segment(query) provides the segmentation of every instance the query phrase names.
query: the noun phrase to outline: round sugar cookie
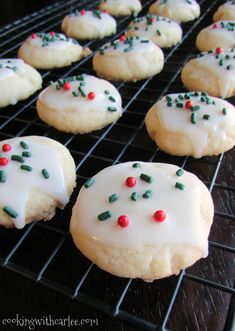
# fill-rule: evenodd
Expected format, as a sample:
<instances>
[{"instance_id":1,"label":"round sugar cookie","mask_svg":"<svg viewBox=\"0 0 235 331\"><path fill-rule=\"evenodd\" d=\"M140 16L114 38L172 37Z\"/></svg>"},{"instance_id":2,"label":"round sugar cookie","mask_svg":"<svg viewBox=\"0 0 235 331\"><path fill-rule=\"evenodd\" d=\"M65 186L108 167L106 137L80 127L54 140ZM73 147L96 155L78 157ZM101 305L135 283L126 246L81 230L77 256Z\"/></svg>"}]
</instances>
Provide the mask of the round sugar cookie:
<instances>
[{"instance_id":1,"label":"round sugar cookie","mask_svg":"<svg viewBox=\"0 0 235 331\"><path fill-rule=\"evenodd\" d=\"M0 91L1 89L0 98L0 107L3 107L16 104L18 101L27 99L31 95L41 88L42 83L42 79L40 73L20 59L0 59Z\"/></svg>"},{"instance_id":2,"label":"round sugar cookie","mask_svg":"<svg viewBox=\"0 0 235 331\"><path fill-rule=\"evenodd\" d=\"M109 82L90 75L81 74L83 75L65 78L53 83L40 93L36 106L38 114L41 120L61 131L72 133L86 133L100 129L117 120L122 114L122 103L120 94L114 86Z\"/></svg>"},{"instance_id":3,"label":"round sugar cookie","mask_svg":"<svg viewBox=\"0 0 235 331\"><path fill-rule=\"evenodd\" d=\"M146 38L152 41L157 45L162 48L166 48L171 47L175 45L182 40L182 30L179 24L165 17L157 16L149 14L147 16L135 18L129 25L125 34L128 37L134 37L138 36L144 38Z\"/></svg>"},{"instance_id":4,"label":"round sugar cookie","mask_svg":"<svg viewBox=\"0 0 235 331\"><path fill-rule=\"evenodd\" d=\"M173 165L160 163L134 162L128 162L106 168L87 181L82 188L73 209L70 227L73 240L82 253L101 268L112 274L122 277L140 278L144 280L150 281L179 273L181 269L189 267L199 259L208 255L208 237L213 217L213 203L208 189L196 176Z\"/></svg>"},{"instance_id":5,"label":"round sugar cookie","mask_svg":"<svg viewBox=\"0 0 235 331\"><path fill-rule=\"evenodd\" d=\"M141 10L142 8L141 2L138 0L101 0L99 7L99 9L110 12L110 15L117 16L125 16L130 15L132 14L136 16Z\"/></svg>"},{"instance_id":6,"label":"round sugar cookie","mask_svg":"<svg viewBox=\"0 0 235 331\"><path fill-rule=\"evenodd\" d=\"M164 61L164 56L162 50L150 40L137 37L126 38L123 34L119 39L105 45L97 52L93 58L93 68L97 75L111 80L136 81L150 77L157 74L163 69Z\"/></svg>"},{"instance_id":7,"label":"round sugar cookie","mask_svg":"<svg viewBox=\"0 0 235 331\"><path fill-rule=\"evenodd\" d=\"M63 19L62 24L62 28L61 26L63 32L70 37L76 38L81 40L86 39L100 39L111 35L116 33L116 22L114 18L107 13L99 10L85 10L83 9L72 14L68 15Z\"/></svg>"},{"instance_id":8,"label":"round sugar cookie","mask_svg":"<svg viewBox=\"0 0 235 331\"><path fill-rule=\"evenodd\" d=\"M188 90L193 91L205 91L211 95L226 98L228 98L235 95L235 49L231 49L223 50L223 48L219 48L206 52L200 53L198 57L193 59L186 63L182 70L181 77L183 83Z\"/></svg>"},{"instance_id":9,"label":"round sugar cookie","mask_svg":"<svg viewBox=\"0 0 235 331\"><path fill-rule=\"evenodd\" d=\"M150 14L165 16L177 22L186 22L191 21L199 17L200 15L200 7L198 3L194 0L158 0L152 4L149 9Z\"/></svg>"},{"instance_id":10,"label":"round sugar cookie","mask_svg":"<svg viewBox=\"0 0 235 331\"><path fill-rule=\"evenodd\" d=\"M7 227L15 227L21 229L27 224L36 221L41 220L48 221L54 216L56 207L63 209L67 203L75 185L76 178L75 165L72 157L67 149L61 144L49 138L37 136L24 136L0 141L0 225Z\"/></svg>"},{"instance_id":11,"label":"round sugar cookie","mask_svg":"<svg viewBox=\"0 0 235 331\"><path fill-rule=\"evenodd\" d=\"M84 49L80 46L76 40L69 38L64 35L60 33L56 33L52 31L53 32L48 33L44 33L40 32L36 33L32 33L24 42L20 48L18 52L18 56L26 62L36 68L43 69L47 69L58 68L62 67L67 66L79 60L90 53L89 49Z\"/></svg>"},{"instance_id":12,"label":"round sugar cookie","mask_svg":"<svg viewBox=\"0 0 235 331\"><path fill-rule=\"evenodd\" d=\"M233 21L219 21L207 27L200 31L198 35L196 40L196 44L197 48L201 51L206 51L218 48L218 47L227 48L231 48L235 47L235 20Z\"/></svg>"},{"instance_id":13,"label":"round sugar cookie","mask_svg":"<svg viewBox=\"0 0 235 331\"><path fill-rule=\"evenodd\" d=\"M228 1L223 4L218 8L213 17L213 20L214 22L222 20L235 20L235 0L232 0Z\"/></svg>"},{"instance_id":14,"label":"round sugar cookie","mask_svg":"<svg viewBox=\"0 0 235 331\"><path fill-rule=\"evenodd\" d=\"M206 92L188 92L190 93L172 94L168 95L153 105L147 113L145 121L147 130L150 136L156 143L160 149L170 154L180 156L189 155L198 158L209 155L217 155L230 149L235 145L235 109L233 105L226 101L215 97L210 97Z\"/></svg>"}]
</instances>

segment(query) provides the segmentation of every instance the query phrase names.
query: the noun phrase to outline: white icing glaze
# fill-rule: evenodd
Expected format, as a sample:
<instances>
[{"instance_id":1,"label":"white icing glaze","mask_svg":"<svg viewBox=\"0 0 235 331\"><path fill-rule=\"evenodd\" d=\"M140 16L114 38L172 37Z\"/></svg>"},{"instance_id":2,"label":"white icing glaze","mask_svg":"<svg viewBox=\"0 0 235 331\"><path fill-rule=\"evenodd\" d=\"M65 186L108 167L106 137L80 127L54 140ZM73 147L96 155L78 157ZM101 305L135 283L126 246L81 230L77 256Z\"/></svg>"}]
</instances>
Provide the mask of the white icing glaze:
<instances>
[{"instance_id":1,"label":"white icing glaze","mask_svg":"<svg viewBox=\"0 0 235 331\"><path fill-rule=\"evenodd\" d=\"M235 20L233 21L229 20L231 21L222 20L224 21L218 21L215 23L202 30L201 32L206 32L207 38L210 37L208 38L214 39L212 38L221 39L221 45L231 45L228 47L235 47L235 30L228 30L227 28L223 28L221 27L221 23L227 24L230 22L235 24ZM213 28L214 26L218 26L217 28Z\"/></svg>"},{"instance_id":2,"label":"white icing glaze","mask_svg":"<svg viewBox=\"0 0 235 331\"><path fill-rule=\"evenodd\" d=\"M57 50L61 49L64 49L72 45L74 45L74 43L73 39L69 38L67 38L64 34L58 33L59 38L64 40L56 40L51 42L47 42L47 46L45 46L45 50L46 49L48 48ZM28 37L27 42L28 43L35 47L42 47L42 46L44 43L42 38L38 35L37 34L37 38L33 38L30 36Z\"/></svg>"},{"instance_id":3,"label":"white icing glaze","mask_svg":"<svg viewBox=\"0 0 235 331\"><path fill-rule=\"evenodd\" d=\"M0 202L1 208L8 206L17 212L18 216L12 219L16 227L20 229L24 227L25 223L25 207L31 190L36 189L52 196L56 199L63 205L67 203L69 199L65 184L63 170L61 164L60 154L52 147L44 143L35 142L34 137L19 137L2 141L1 140L0 147L2 151L2 144L9 144L12 146L12 150L8 152L1 152L2 157L8 158L9 162L6 166L0 166L0 170L5 170L7 178L5 183L0 183ZM25 162L21 163L11 160L11 155L20 155L21 157L23 151L30 151L33 157L24 157ZM21 164L30 165L33 169L31 172L20 169ZM50 175L49 179L45 179L41 173L41 169L47 169ZM29 149L25 150L20 146L20 140L28 143Z\"/></svg>"},{"instance_id":4,"label":"white icing glaze","mask_svg":"<svg viewBox=\"0 0 235 331\"><path fill-rule=\"evenodd\" d=\"M196 124L191 123L191 110L184 107L180 108L176 107L175 103L170 107L167 106L167 101L165 97L154 105L155 109L163 126L168 130L172 132L183 132L190 140L195 156L200 156L206 145L209 133L212 132L216 137L222 141L226 138L226 129L229 127L235 126L235 110L233 105L226 101L215 97L209 97L212 101L214 100L216 104L207 104L204 102L200 101L201 95L199 91L200 96L196 97L192 95L190 100L193 102L193 106L200 106L199 110L195 111L197 120ZM175 100L179 94L170 94L168 96ZM206 113L210 116L209 121L202 118ZM227 109L227 115L222 114L223 107ZM179 100L179 102L183 102L184 106L188 100Z\"/></svg>"},{"instance_id":5,"label":"white icing glaze","mask_svg":"<svg viewBox=\"0 0 235 331\"><path fill-rule=\"evenodd\" d=\"M101 18L96 17L90 10L86 10L84 15L79 15L73 14L68 17L68 20L71 25L75 24L79 24L83 25L83 24L87 25L88 24L92 27L99 30L102 35L106 30L108 28L106 27L112 25L115 29L116 25L116 22L114 18L110 15L108 13L100 12L100 16Z\"/></svg>"},{"instance_id":6,"label":"white icing glaze","mask_svg":"<svg viewBox=\"0 0 235 331\"><path fill-rule=\"evenodd\" d=\"M131 6L136 7L138 5L139 7L139 0L104 0L106 1L101 1L102 4L105 4L109 6L110 5L116 6L117 5L125 5L127 7L133 7Z\"/></svg>"},{"instance_id":7,"label":"white icing glaze","mask_svg":"<svg viewBox=\"0 0 235 331\"><path fill-rule=\"evenodd\" d=\"M202 227L199 207L200 201L200 190L198 185L198 179L193 175L186 172L179 178L176 174L177 167L172 165L139 162L142 166L139 168L132 168L133 162L128 162L106 168L94 176L95 183L88 188L83 187L78 196L77 201L73 209L73 221L77 222L77 226L80 232L88 236L93 240L101 244L108 245L122 249L129 248L137 248L141 249L145 246L178 245L203 246L207 251L207 235ZM153 214L158 210L164 210L167 216L164 222L159 223L153 220ZM130 222L128 227L122 228L117 224L117 220L120 215L125 215L129 217ZM110 210L112 214L111 218L100 222L96 217L101 213L106 211ZM137 183L135 187L130 188L125 185L126 178L130 176L137 178ZM141 173L149 175L153 177L153 182L149 184L139 178ZM152 198L146 199L141 196L146 190L153 190ZM118 200L112 203L108 202L108 197L115 193L119 196ZM141 195L140 199L136 201L131 200L130 197L133 192L137 192ZM186 188L182 191L174 187L176 182L182 182Z\"/></svg>"},{"instance_id":8,"label":"white icing glaze","mask_svg":"<svg viewBox=\"0 0 235 331\"><path fill-rule=\"evenodd\" d=\"M235 9L235 2L233 1L228 1L219 7L222 8L220 9L225 8L227 11L227 9L230 10L234 11Z\"/></svg>"},{"instance_id":9,"label":"white icing glaze","mask_svg":"<svg viewBox=\"0 0 235 331\"><path fill-rule=\"evenodd\" d=\"M23 60L19 59L0 59L0 80L2 80L10 76L11 76L17 75L17 71L19 73L23 73L25 70L25 65ZM18 69L15 71L9 68L5 68L9 66L10 67L15 67Z\"/></svg>"},{"instance_id":10,"label":"white icing glaze","mask_svg":"<svg viewBox=\"0 0 235 331\"><path fill-rule=\"evenodd\" d=\"M181 36L182 34L182 30L179 24L165 17L152 15L149 17L154 19L153 20L150 25L149 23L148 25L149 18L145 17L136 18L135 20L130 23L128 32L131 31L133 34L141 36L142 38L146 38L151 40L156 43L161 40L165 40L177 34ZM160 33L160 36L157 32L158 29ZM135 29L138 28L137 30Z\"/></svg>"},{"instance_id":11,"label":"white icing glaze","mask_svg":"<svg viewBox=\"0 0 235 331\"><path fill-rule=\"evenodd\" d=\"M81 81L74 81L70 82L71 88L69 91L65 91L62 87L60 91L56 89L57 83L54 83L39 94L39 99L48 105L48 107L53 107L57 112L63 111L67 109L71 112L87 112L92 110L92 112L107 112L107 107L116 107L118 112L122 110L122 103L120 94L114 86L106 80L100 79L94 76L88 75L84 75L85 86L82 86L83 91L88 95L89 92L94 92L96 97L92 100L90 100L86 97L82 97L78 89ZM71 92L78 92L79 96L75 98ZM110 95L114 97L116 101L114 102L109 99ZM105 90L109 90L110 94L108 95L104 93Z\"/></svg>"},{"instance_id":12,"label":"white icing glaze","mask_svg":"<svg viewBox=\"0 0 235 331\"><path fill-rule=\"evenodd\" d=\"M102 46L105 55L110 55L115 56L115 55L119 56L124 54L137 53L142 53L151 52L155 50L157 46L150 40L142 38L135 37L132 39L133 43L132 46L128 52L124 51L129 48L129 44L123 42L119 40L118 39L114 41L115 45L117 45L117 48L113 48L115 47L109 43L106 44ZM145 42L146 40L149 42ZM144 42L140 42L143 41L145 41Z\"/></svg>"},{"instance_id":13,"label":"white icing glaze","mask_svg":"<svg viewBox=\"0 0 235 331\"><path fill-rule=\"evenodd\" d=\"M235 49L228 49L224 51L220 54L220 58L216 58L216 54L214 53L208 53L206 52L200 53L204 55L195 59L189 61L194 61L195 65L198 65L203 69L210 72L217 77L217 83L220 84L220 89L222 92L221 97L226 96L226 92L230 90L230 86L235 86ZM219 65L219 62L222 58L224 61L224 65L222 66ZM232 65L232 69L230 70L225 69L228 65ZM227 54L230 58L229 59L225 59L225 58Z\"/></svg>"},{"instance_id":14,"label":"white icing glaze","mask_svg":"<svg viewBox=\"0 0 235 331\"><path fill-rule=\"evenodd\" d=\"M165 10L164 9L169 7L170 8L173 10L177 9L182 8L182 6L186 7L187 8L193 9L197 9L199 5L198 4L195 0L189 0L192 2L190 3L189 3L185 0L166 0L165 4L163 0L157 0L155 4L160 7L159 8L160 12L159 13L161 16L161 11Z\"/></svg>"}]
</instances>

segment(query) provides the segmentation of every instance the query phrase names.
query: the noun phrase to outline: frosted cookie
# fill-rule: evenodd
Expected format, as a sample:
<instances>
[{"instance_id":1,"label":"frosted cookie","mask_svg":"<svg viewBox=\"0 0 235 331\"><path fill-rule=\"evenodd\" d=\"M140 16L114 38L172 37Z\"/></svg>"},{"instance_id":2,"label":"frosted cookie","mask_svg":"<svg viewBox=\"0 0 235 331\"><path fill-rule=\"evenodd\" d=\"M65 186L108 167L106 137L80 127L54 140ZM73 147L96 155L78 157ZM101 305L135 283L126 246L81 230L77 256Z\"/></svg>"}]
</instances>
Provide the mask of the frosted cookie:
<instances>
[{"instance_id":1,"label":"frosted cookie","mask_svg":"<svg viewBox=\"0 0 235 331\"><path fill-rule=\"evenodd\" d=\"M123 34L119 39L105 45L97 52L93 58L93 69L96 71L97 75L112 80L135 81L147 78L157 74L163 69L164 61L164 56L162 50L150 40L137 37L126 38Z\"/></svg>"},{"instance_id":2,"label":"frosted cookie","mask_svg":"<svg viewBox=\"0 0 235 331\"><path fill-rule=\"evenodd\" d=\"M150 281L176 274L182 269L189 267L199 259L208 255L208 236L213 217L213 204L210 194L205 186L196 176L173 165L158 163L128 162L106 168L86 181L79 194L73 209L70 227L71 233L75 244L81 251L86 256L101 268L115 275L122 277L140 278Z\"/></svg>"},{"instance_id":3,"label":"frosted cookie","mask_svg":"<svg viewBox=\"0 0 235 331\"><path fill-rule=\"evenodd\" d=\"M200 7L198 3L194 0L158 0L150 6L149 11L151 14L165 16L178 22L186 22L191 21L199 17L200 13Z\"/></svg>"},{"instance_id":4,"label":"frosted cookie","mask_svg":"<svg viewBox=\"0 0 235 331\"><path fill-rule=\"evenodd\" d=\"M26 62L36 68L45 69L57 68L67 66L74 62L79 60L90 53L89 49L84 49L80 46L76 40L69 38L62 34L53 32L47 33L41 33L32 33L24 42L20 48L18 52L18 56Z\"/></svg>"},{"instance_id":5,"label":"frosted cookie","mask_svg":"<svg viewBox=\"0 0 235 331\"><path fill-rule=\"evenodd\" d=\"M136 15L141 11L142 7L141 2L138 0L101 0L99 7L99 9L103 10L107 10L110 14L110 15L117 16L123 16L132 15L130 14Z\"/></svg>"},{"instance_id":6,"label":"frosted cookie","mask_svg":"<svg viewBox=\"0 0 235 331\"><path fill-rule=\"evenodd\" d=\"M182 30L180 26L175 22L165 17L150 15L152 14L148 14L147 16L135 18L129 25L125 34L128 37L134 37L138 36L144 38L146 38L152 41L157 45L162 48L166 48L171 47L175 45L182 40Z\"/></svg>"},{"instance_id":7,"label":"frosted cookie","mask_svg":"<svg viewBox=\"0 0 235 331\"><path fill-rule=\"evenodd\" d=\"M116 22L114 18L107 13L99 10L86 10L77 11L77 12L66 16L63 20L62 25L62 31L67 35L74 38L82 40L85 39L100 39L111 35L116 33Z\"/></svg>"},{"instance_id":8,"label":"frosted cookie","mask_svg":"<svg viewBox=\"0 0 235 331\"><path fill-rule=\"evenodd\" d=\"M231 48L235 47L235 20L233 21L220 21L211 25L208 27L201 30L197 37L196 41L196 45L199 50L202 51L206 51L220 47L227 48Z\"/></svg>"},{"instance_id":9,"label":"frosted cookie","mask_svg":"<svg viewBox=\"0 0 235 331\"><path fill-rule=\"evenodd\" d=\"M33 68L20 59L0 59L0 107L3 107L16 104L18 101L27 99L28 97L41 88L42 83L42 79L40 74Z\"/></svg>"},{"instance_id":10,"label":"frosted cookie","mask_svg":"<svg viewBox=\"0 0 235 331\"><path fill-rule=\"evenodd\" d=\"M205 91L213 96L218 96L226 98L230 97L235 95L235 49L230 49L224 50L220 47L215 50L210 50L207 52L200 53L198 57L189 61L183 68L181 75L182 82L188 90L193 91Z\"/></svg>"},{"instance_id":11,"label":"frosted cookie","mask_svg":"<svg viewBox=\"0 0 235 331\"><path fill-rule=\"evenodd\" d=\"M47 221L53 217L57 207L63 209L67 203L75 185L76 175L74 162L68 150L61 144L51 139L37 136L27 136L9 139L0 142L0 225L7 227L23 228L25 224L40 220Z\"/></svg>"},{"instance_id":12,"label":"frosted cookie","mask_svg":"<svg viewBox=\"0 0 235 331\"><path fill-rule=\"evenodd\" d=\"M190 92L181 94L171 94L166 96L151 107L146 116L145 122L147 130L150 136L156 143L160 149L170 154L180 156L189 155L198 158L208 155L217 155L230 149L235 145L235 109L233 105L226 101L218 98L208 96L206 92Z\"/></svg>"},{"instance_id":13,"label":"frosted cookie","mask_svg":"<svg viewBox=\"0 0 235 331\"><path fill-rule=\"evenodd\" d=\"M226 2L218 8L213 17L213 20L214 22L222 20L235 20L235 0L231 0Z\"/></svg>"},{"instance_id":14,"label":"frosted cookie","mask_svg":"<svg viewBox=\"0 0 235 331\"><path fill-rule=\"evenodd\" d=\"M61 131L72 133L85 133L100 129L117 120L122 114L122 103L120 94L112 84L106 81L93 76L83 74L83 75L65 78L53 83L40 93L36 106L39 117L45 122L50 125Z\"/></svg>"}]
</instances>

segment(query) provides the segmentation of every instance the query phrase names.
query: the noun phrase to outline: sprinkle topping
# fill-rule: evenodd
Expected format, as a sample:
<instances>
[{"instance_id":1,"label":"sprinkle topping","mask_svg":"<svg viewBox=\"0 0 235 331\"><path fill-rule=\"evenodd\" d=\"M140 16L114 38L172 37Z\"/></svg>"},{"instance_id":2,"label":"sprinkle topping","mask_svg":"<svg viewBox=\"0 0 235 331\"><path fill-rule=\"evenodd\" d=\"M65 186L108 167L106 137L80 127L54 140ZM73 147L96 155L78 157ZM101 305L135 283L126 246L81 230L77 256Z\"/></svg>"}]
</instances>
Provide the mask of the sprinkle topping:
<instances>
[{"instance_id":1,"label":"sprinkle topping","mask_svg":"<svg viewBox=\"0 0 235 331\"><path fill-rule=\"evenodd\" d=\"M95 97L95 93L93 92L89 92L87 96L89 100L93 100Z\"/></svg>"},{"instance_id":2,"label":"sprinkle topping","mask_svg":"<svg viewBox=\"0 0 235 331\"><path fill-rule=\"evenodd\" d=\"M165 220L166 216L165 212L162 210L158 210L154 213L153 217L156 222L163 222Z\"/></svg>"},{"instance_id":3,"label":"sprinkle topping","mask_svg":"<svg viewBox=\"0 0 235 331\"><path fill-rule=\"evenodd\" d=\"M129 224L129 218L125 215L121 215L120 217L119 215L118 221L118 225L124 228L128 226Z\"/></svg>"},{"instance_id":4,"label":"sprinkle topping","mask_svg":"<svg viewBox=\"0 0 235 331\"><path fill-rule=\"evenodd\" d=\"M66 82L63 84L63 88L65 91L69 91L71 88L71 84L68 82Z\"/></svg>"},{"instance_id":5,"label":"sprinkle topping","mask_svg":"<svg viewBox=\"0 0 235 331\"><path fill-rule=\"evenodd\" d=\"M8 163L8 159L4 157L0 157L0 166L6 166Z\"/></svg>"},{"instance_id":6,"label":"sprinkle topping","mask_svg":"<svg viewBox=\"0 0 235 331\"><path fill-rule=\"evenodd\" d=\"M126 180L126 186L130 187L134 187L136 184L136 178L134 177L128 177Z\"/></svg>"},{"instance_id":7,"label":"sprinkle topping","mask_svg":"<svg viewBox=\"0 0 235 331\"><path fill-rule=\"evenodd\" d=\"M2 147L2 151L5 152L9 152L12 148L10 144L4 144Z\"/></svg>"}]
</instances>

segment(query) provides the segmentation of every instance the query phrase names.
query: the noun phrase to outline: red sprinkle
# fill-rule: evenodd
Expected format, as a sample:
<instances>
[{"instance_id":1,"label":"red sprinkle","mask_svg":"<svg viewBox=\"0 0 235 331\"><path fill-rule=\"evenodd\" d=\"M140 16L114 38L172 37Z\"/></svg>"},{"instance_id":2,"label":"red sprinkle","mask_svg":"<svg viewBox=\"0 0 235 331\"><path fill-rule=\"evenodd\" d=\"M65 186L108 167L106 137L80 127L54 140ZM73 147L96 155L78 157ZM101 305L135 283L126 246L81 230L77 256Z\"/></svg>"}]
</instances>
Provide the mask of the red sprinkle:
<instances>
[{"instance_id":1,"label":"red sprinkle","mask_svg":"<svg viewBox=\"0 0 235 331\"><path fill-rule=\"evenodd\" d=\"M108 14L109 14L108 10L104 10L103 13Z\"/></svg>"},{"instance_id":2,"label":"red sprinkle","mask_svg":"<svg viewBox=\"0 0 235 331\"><path fill-rule=\"evenodd\" d=\"M83 17L86 13L86 12L83 8L80 12L80 13Z\"/></svg>"},{"instance_id":3,"label":"red sprinkle","mask_svg":"<svg viewBox=\"0 0 235 331\"><path fill-rule=\"evenodd\" d=\"M155 212L153 216L154 220L158 222L163 222L165 220L166 216L165 212L163 210L159 210Z\"/></svg>"},{"instance_id":4,"label":"red sprinkle","mask_svg":"<svg viewBox=\"0 0 235 331\"><path fill-rule=\"evenodd\" d=\"M134 177L128 177L126 180L126 185L129 187L134 187L136 184L136 178Z\"/></svg>"},{"instance_id":5,"label":"red sprinkle","mask_svg":"<svg viewBox=\"0 0 235 331\"><path fill-rule=\"evenodd\" d=\"M4 157L1 157L0 160L0 166L6 166L8 163L8 159Z\"/></svg>"},{"instance_id":6,"label":"red sprinkle","mask_svg":"<svg viewBox=\"0 0 235 331\"><path fill-rule=\"evenodd\" d=\"M220 27L218 23L214 23L216 24L213 24L212 28L214 29L218 29Z\"/></svg>"},{"instance_id":7,"label":"red sprinkle","mask_svg":"<svg viewBox=\"0 0 235 331\"><path fill-rule=\"evenodd\" d=\"M36 33L32 33L31 36L32 39L36 39L37 38L37 34Z\"/></svg>"},{"instance_id":8,"label":"red sprinkle","mask_svg":"<svg viewBox=\"0 0 235 331\"><path fill-rule=\"evenodd\" d=\"M123 226L123 228L128 226L129 224L129 219L126 215L122 215L121 216L120 215L118 219L118 223L122 228Z\"/></svg>"},{"instance_id":9,"label":"red sprinkle","mask_svg":"<svg viewBox=\"0 0 235 331\"><path fill-rule=\"evenodd\" d=\"M193 104L191 100L189 100L185 103L185 107L188 109L191 109L193 106Z\"/></svg>"},{"instance_id":10,"label":"red sprinkle","mask_svg":"<svg viewBox=\"0 0 235 331\"><path fill-rule=\"evenodd\" d=\"M218 54L222 53L224 50L222 47L218 47L217 49L216 47L215 53Z\"/></svg>"},{"instance_id":11,"label":"red sprinkle","mask_svg":"<svg viewBox=\"0 0 235 331\"><path fill-rule=\"evenodd\" d=\"M71 84L69 82L65 82L63 86L63 87L65 91L69 91L71 88Z\"/></svg>"},{"instance_id":12,"label":"red sprinkle","mask_svg":"<svg viewBox=\"0 0 235 331\"><path fill-rule=\"evenodd\" d=\"M150 20L149 21L152 23L154 22L154 18L152 17L148 19Z\"/></svg>"},{"instance_id":13,"label":"red sprinkle","mask_svg":"<svg viewBox=\"0 0 235 331\"><path fill-rule=\"evenodd\" d=\"M4 144L2 147L2 151L7 152L8 152L12 149L11 145L7 144Z\"/></svg>"},{"instance_id":14,"label":"red sprinkle","mask_svg":"<svg viewBox=\"0 0 235 331\"><path fill-rule=\"evenodd\" d=\"M89 92L87 96L89 100L93 100L95 97L96 96L94 92Z\"/></svg>"},{"instance_id":15,"label":"red sprinkle","mask_svg":"<svg viewBox=\"0 0 235 331\"><path fill-rule=\"evenodd\" d=\"M55 36L55 32L53 31L51 31L50 34L53 38Z\"/></svg>"},{"instance_id":16,"label":"red sprinkle","mask_svg":"<svg viewBox=\"0 0 235 331\"><path fill-rule=\"evenodd\" d=\"M121 35L119 38L119 39L121 42L125 42L126 40L126 39L125 35Z\"/></svg>"}]
</instances>

